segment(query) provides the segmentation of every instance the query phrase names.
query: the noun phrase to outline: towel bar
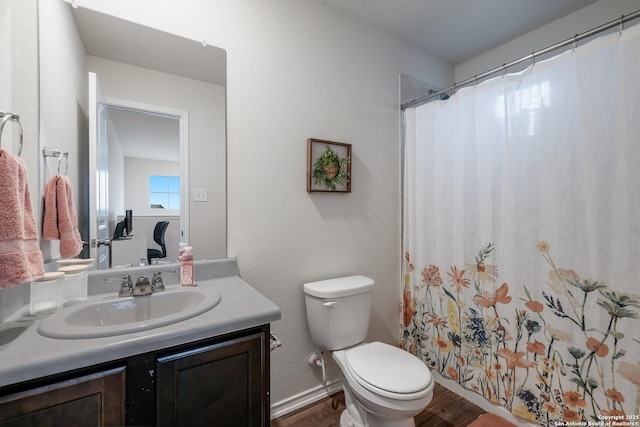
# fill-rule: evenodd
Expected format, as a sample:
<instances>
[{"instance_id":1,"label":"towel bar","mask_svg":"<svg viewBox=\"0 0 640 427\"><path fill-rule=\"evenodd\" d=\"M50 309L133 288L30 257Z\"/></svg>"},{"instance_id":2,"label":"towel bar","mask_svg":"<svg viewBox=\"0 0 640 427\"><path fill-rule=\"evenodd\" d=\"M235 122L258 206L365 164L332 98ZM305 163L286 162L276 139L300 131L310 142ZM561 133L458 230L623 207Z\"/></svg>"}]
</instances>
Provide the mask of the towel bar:
<instances>
[{"instance_id":1,"label":"towel bar","mask_svg":"<svg viewBox=\"0 0 640 427\"><path fill-rule=\"evenodd\" d=\"M0 111L0 149L1 145L2 134L4 127L7 121L11 120L17 122L19 128L20 144L18 150L18 154L19 158L21 155L23 144L23 130L20 121L20 116L16 114L8 112Z\"/></svg>"}]
</instances>

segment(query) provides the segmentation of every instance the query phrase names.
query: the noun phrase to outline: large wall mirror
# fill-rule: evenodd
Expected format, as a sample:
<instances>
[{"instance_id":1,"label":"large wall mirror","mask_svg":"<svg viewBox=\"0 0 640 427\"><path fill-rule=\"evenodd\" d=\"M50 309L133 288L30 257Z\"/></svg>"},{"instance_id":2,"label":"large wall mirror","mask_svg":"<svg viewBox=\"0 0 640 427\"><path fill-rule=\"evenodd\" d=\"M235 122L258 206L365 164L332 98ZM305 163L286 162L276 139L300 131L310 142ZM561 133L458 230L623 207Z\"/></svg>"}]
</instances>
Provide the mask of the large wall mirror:
<instances>
[{"instance_id":1,"label":"large wall mirror","mask_svg":"<svg viewBox=\"0 0 640 427\"><path fill-rule=\"evenodd\" d=\"M221 49L84 8L74 8L62 1L39 0L40 77L40 142L42 154L39 185L42 194L48 181L59 174L67 174L71 180L81 236L88 244L78 257L95 258L98 269L134 265L147 258L147 249L162 249L153 236L160 223L168 222L164 236L167 256L151 262L175 262L179 242L186 241L194 248L196 259L226 257L226 52ZM56 240L41 240L45 261L54 263L61 255Z\"/></svg>"}]
</instances>

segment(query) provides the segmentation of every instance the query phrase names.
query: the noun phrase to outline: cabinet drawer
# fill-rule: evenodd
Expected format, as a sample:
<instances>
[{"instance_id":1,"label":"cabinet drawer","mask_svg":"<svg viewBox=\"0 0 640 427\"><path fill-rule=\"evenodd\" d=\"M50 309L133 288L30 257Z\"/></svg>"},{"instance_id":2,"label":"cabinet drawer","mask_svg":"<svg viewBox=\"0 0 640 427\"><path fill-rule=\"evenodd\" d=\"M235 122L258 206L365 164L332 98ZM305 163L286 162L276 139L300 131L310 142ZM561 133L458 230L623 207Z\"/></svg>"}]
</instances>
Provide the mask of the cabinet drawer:
<instances>
[{"instance_id":1,"label":"cabinet drawer","mask_svg":"<svg viewBox=\"0 0 640 427\"><path fill-rule=\"evenodd\" d=\"M113 369L83 376L26 391L13 394L0 398L0 427L27 426L33 427L46 426L123 426L125 419L125 367L119 367Z\"/></svg>"}]
</instances>

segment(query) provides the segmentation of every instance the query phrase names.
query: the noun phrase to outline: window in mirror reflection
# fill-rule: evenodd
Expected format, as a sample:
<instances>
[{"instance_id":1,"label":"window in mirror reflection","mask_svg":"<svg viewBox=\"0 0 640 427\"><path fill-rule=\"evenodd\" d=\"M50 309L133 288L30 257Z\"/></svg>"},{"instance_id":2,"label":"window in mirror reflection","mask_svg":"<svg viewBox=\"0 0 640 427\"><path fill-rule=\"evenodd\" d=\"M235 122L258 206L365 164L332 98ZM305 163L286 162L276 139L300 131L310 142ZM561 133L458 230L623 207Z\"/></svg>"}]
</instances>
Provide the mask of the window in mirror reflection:
<instances>
[{"instance_id":1,"label":"window in mirror reflection","mask_svg":"<svg viewBox=\"0 0 640 427\"><path fill-rule=\"evenodd\" d=\"M168 176L150 175L149 180L149 185L150 191L149 195L150 207L152 209L180 209L180 176Z\"/></svg>"}]
</instances>

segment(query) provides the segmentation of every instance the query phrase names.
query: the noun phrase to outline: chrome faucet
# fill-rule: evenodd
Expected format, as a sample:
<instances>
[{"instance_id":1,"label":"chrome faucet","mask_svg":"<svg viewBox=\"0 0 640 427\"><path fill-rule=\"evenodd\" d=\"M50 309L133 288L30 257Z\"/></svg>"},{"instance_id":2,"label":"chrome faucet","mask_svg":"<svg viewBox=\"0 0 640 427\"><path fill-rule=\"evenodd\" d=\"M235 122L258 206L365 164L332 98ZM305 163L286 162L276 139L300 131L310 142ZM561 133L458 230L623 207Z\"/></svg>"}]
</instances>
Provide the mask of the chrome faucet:
<instances>
[{"instance_id":1,"label":"chrome faucet","mask_svg":"<svg viewBox=\"0 0 640 427\"><path fill-rule=\"evenodd\" d=\"M149 295L153 293L152 286L147 276L141 276L137 278L137 279L133 289L132 295L133 297Z\"/></svg>"},{"instance_id":2,"label":"chrome faucet","mask_svg":"<svg viewBox=\"0 0 640 427\"><path fill-rule=\"evenodd\" d=\"M121 276L121 283L120 290L117 297L124 297L149 295L149 294L153 293L152 285L150 284L149 279L145 276L138 277L134 286L134 284L131 275L127 274ZM104 279L107 280L112 280L116 278L112 278L110 279Z\"/></svg>"},{"instance_id":3,"label":"chrome faucet","mask_svg":"<svg viewBox=\"0 0 640 427\"><path fill-rule=\"evenodd\" d=\"M105 281L109 281L117 279L121 279L121 283L120 290L118 294L119 297L142 296L165 291L165 287L162 276L163 272L155 270L151 282L147 276L141 276L136 279L135 286L134 284L131 275L125 274L121 276L106 278ZM163 273L176 273L176 271L166 271Z\"/></svg>"}]
</instances>

